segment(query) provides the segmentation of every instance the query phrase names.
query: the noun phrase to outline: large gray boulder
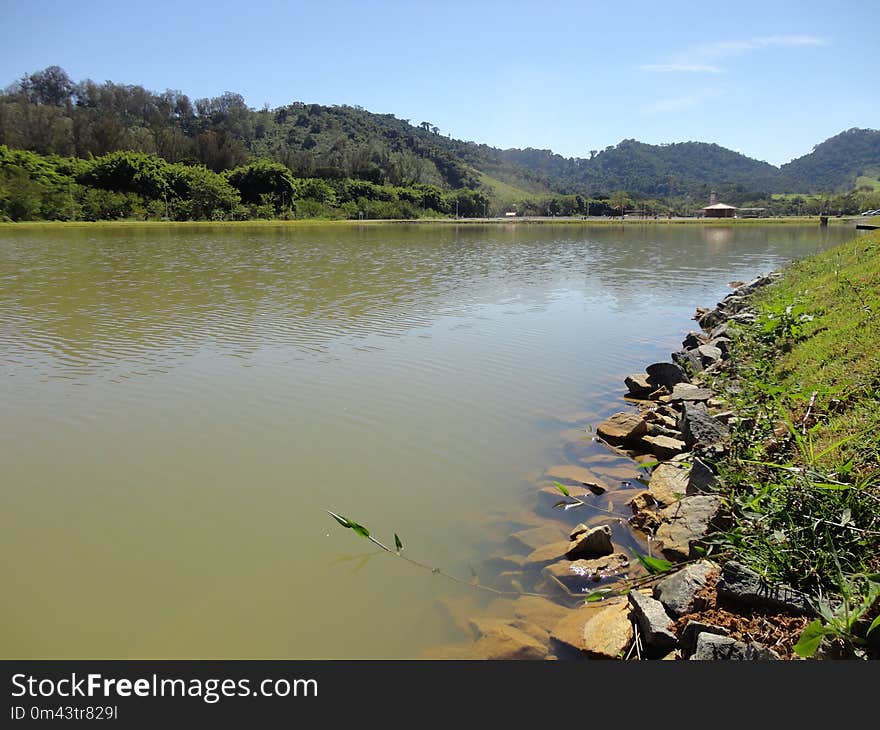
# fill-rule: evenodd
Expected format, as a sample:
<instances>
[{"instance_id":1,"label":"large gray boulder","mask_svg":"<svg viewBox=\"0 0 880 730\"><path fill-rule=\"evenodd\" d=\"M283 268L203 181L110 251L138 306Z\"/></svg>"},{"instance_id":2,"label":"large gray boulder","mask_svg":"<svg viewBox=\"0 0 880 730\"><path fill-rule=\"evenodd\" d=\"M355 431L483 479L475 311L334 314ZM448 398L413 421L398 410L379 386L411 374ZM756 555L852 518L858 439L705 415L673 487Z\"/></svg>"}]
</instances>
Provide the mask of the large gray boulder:
<instances>
[{"instance_id":1,"label":"large gray boulder","mask_svg":"<svg viewBox=\"0 0 880 730\"><path fill-rule=\"evenodd\" d=\"M692 464L688 477L686 493L689 496L713 491L718 486L718 479L713 471L703 460L698 457L693 457L691 462Z\"/></svg>"},{"instance_id":2,"label":"large gray boulder","mask_svg":"<svg viewBox=\"0 0 880 730\"><path fill-rule=\"evenodd\" d=\"M807 615L812 614L813 610L808 597L804 594L784 584L769 584L756 572L736 561L728 561L723 567L717 587L719 597L750 607Z\"/></svg>"},{"instance_id":3,"label":"large gray boulder","mask_svg":"<svg viewBox=\"0 0 880 730\"><path fill-rule=\"evenodd\" d=\"M688 383L678 383L672 389L670 399L673 401L706 401L713 397L712 391L708 389L699 387Z\"/></svg>"},{"instance_id":4,"label":"large gray boulder","mask_svg":"<svg viewBox=\"0 0 880 730\"><path fill-rule=\"evenodd\" d=\"M716 495L705 494L684 497L680 501L665 508L660 513L660 517L663 522L657 530L655 537L662 545L662 552L667 559L674 561L682 561L697 557L694 547L701 545L705 537L725 522L722 499Z\"/></svg>"},{"instance_id":5,"label":"large gray boulder","mask_svg":"<svg viewBox=\"0 0 880 730\"><path fill-rule=\"evenodd\" d=\"M736 640L730 637L704 632L698 635L695 651L689 659L694 660L777 660L781 657L775 652L754 641L748 644Z\"/></svg>"},{"instance_id":6,"label":"large gray boulder","mask_svg":"<svg viewBox=\"0 0 880 730\"><path fill-rule=\"evenodd\" d=\"M682 569L658 582L653 589L653 597L661 602L670 615L678 617L695 610L696 594L705 587L709 576L718 570L717 566L708 561L701 561L697 563L686 565Z\"/></svg>"},{"instance_id":7,"label":"large gray boulder","mask_svg":"<svg viewBox=\"0 0 880 730\"><path fill-rule=\"evenodd\" d=\"M709 414L707 407L702 403L684 401L679 424L685 442L690 449L697 444L708 446L725 443L729 437L729 430L726 425Z\"/></svg>"},{"instance_id":8,"label":"large gray boulder","mask_svg":"<svg viewBox=\"0 0 880 730\"><path fill-rule=\"evenodd\" d=\"M643 636L646 645L663 652L668 652L677 646L678 641L673 629L673 622L660 602L635 590L631 590L627 596L634 616Z\"/></svg>"},{"instance_id":9,"label":"large gray boulder","mask_svg":"<svg viewBox=\"0 0 880 730\"><path fill-rule=\"evenodd\" d=\"M677 383L687 383L688 379L683 370L677 364L666 362L660 362L649 365L646 369L648 376L648 382L658 387L665 386L671 390Z\"/></svg>"}]
</instances>

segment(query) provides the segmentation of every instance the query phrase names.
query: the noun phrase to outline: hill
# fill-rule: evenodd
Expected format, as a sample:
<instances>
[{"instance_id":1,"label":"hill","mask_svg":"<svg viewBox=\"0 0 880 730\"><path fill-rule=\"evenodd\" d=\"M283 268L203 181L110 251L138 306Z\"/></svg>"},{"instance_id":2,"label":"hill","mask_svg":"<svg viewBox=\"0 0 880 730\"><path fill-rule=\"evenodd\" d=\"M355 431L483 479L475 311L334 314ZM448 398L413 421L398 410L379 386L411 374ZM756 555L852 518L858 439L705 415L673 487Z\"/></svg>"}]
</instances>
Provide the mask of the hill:
<instances>
[{"instance_id":1,"label":"hill","mask_svg":"<svg viewBox=\"0 0 880 730\"><path fill-rule=\"evenodd\" d=\"M880 130L852 128L826 140L814 147L812 152L780 167L784 186L794 191L807 192L843 192L864 184L870 185L880 177ZM860 181L861 176L868 180Z\"/></svg>"},{"instance_id":2,"label":"hill","mask_svg":"<svg viewBox=\"0 0 880 730\"><path fill-rule=\"evenodd\" d=\"M202 165L214 172L226 172L258 159L268 159L286 166L297 178L364 181L376 185L408 188L426 184L446 191L466 189L482 192L499 207L543 199L553 194L605 199L616 191L626 191L635 197L703 201L714 189L722 199L735 204L768 199L771 194L844 191L866 182L870 188L880 172L880 131L851 129L816 146L812 152L779 168L711 143L695 141L653 146L630 138L584 158L565 158L546 149L497 149L488 145L452 139L427 120L418 123L348 105L325 106L297 101L274 109L249 109L240 93L227 92L218 97L192 100L180 91L151 92L140 86L71 80L62 68L55 66L24 76L0 94L0 145L45 155L87 159L123 150L153 154L173 164Z\"/></svg>"}]
</instances>

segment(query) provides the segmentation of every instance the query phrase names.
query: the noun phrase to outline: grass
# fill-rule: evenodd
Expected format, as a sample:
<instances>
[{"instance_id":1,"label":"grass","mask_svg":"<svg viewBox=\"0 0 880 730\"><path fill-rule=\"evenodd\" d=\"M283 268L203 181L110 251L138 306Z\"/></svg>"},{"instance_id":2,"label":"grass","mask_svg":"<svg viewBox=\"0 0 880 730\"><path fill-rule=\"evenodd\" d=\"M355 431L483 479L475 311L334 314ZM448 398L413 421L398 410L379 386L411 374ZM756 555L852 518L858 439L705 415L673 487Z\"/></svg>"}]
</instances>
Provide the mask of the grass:
<instances>
[{"instance_id":1,"label":"grass","mask_svg":"<svg viewBox=\"0 0 880 730\"><path fill-rule=\"evenodd\" d=\"M712 384L731 401L740 419L734 430L731 458L721 467L728 497L738 520L722 540L724 546L771 581L783 581L809 593L827 620L828 633L854 646L863 642L870 620L880 609L876 604L880 567L880 232L858 236L848 243L789 266L779 282L759 292L752 301L760 314L755 324L741 327L734 342L729 369ZM846 606L860 606L859 622Z\"/></svg>"}]
</instances>

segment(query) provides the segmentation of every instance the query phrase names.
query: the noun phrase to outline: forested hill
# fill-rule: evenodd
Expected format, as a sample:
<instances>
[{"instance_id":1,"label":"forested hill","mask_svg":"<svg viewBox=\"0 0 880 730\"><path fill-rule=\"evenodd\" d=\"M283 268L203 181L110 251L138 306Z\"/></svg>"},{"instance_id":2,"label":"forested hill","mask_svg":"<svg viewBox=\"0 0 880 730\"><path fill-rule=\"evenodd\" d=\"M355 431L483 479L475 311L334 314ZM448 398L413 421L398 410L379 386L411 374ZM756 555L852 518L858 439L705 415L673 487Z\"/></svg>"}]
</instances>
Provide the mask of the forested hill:
<instances>
[{"instance_id":1,"label":"forested hill","mask_svg":"<svg viewBox=\"0 0 880 730\"><path fill-rule=\"evenodd\" d=\"M790 190L799 192L846 191L857 187L860 177L880 179L880 130L860 129L853 128L843 132L817 145L812 152L780 167L784 183Z\"/></svg>"},{"instance_id":2,"label":"forested hill","mask_svg":"<svg viewBox=\"0 0 880 730\"><path fill-rule=\"evenodd\" d=\"M390 114L375 114L355 106L326 106L296 102L274 109L250 109L240 94L228 92L218 97L193 100L180 91L151 92L140 86L86 81L75 83L57 66L26 76L6 89L0 97L0 144L45 154L85 158L124 149L155 154L170 162L201 164L216 172L234 168L254 157L266 157L284 164L298 177L351 178L392 185L435 184L449 189L478 187L484 174L526 192L549 192L546 181L539 175L506 162L494 148L451 139L428 121L413 124Z\"/></svg>"},{"instance_id":3,"label":"forested hill","mask_svg":"<svg viewBox=\"0 0 880 730\"><path fill-rule=\"evenodd\" d=\"M780 192L838 191L855 187L860 176L876 177L880 169L880 131L851 129L817 146L814 151L780 169L713 144L697 142L651 145L629 139L584 158L564 158L547 150L500 150L484 144L455 140L428 121L411 122L388 114L375 114L356 106L327 106L297 102L273 109L250 109L240 94L228 92L218 97L192 100L180 91L153 92L136 85L72 81L60 67L51 67L22 77L0 94L0 145L50 155L88 159L121 150L155 154L169 162L202 165L216 172L229 171L260 157L284 164L298 178L352 179L393 186L431 185L444 189L479 189L497 201L555 192L600 197L621 190L639 196L705 200L712 188L732 203Z\"/></svg>"},{"instance_id":4,"label":"forested hill","mask_svg":"<svg viewBox=\"0 0 880 730\"><path fill-rule=\"evenodd\" d=\"M657 197L692 195L703 199L712 188L728 198L738 193L774 192L779 186L779 169L765 162L760 162L714 144L688 142L664 145L651 145L629 139L598 153L592 151L590 159L574 158L566 159L545 150L503 150L504 159L544 174L558 186L571 191L584 189L598 191L622 190Z\"/></svg>"}]
</instances>

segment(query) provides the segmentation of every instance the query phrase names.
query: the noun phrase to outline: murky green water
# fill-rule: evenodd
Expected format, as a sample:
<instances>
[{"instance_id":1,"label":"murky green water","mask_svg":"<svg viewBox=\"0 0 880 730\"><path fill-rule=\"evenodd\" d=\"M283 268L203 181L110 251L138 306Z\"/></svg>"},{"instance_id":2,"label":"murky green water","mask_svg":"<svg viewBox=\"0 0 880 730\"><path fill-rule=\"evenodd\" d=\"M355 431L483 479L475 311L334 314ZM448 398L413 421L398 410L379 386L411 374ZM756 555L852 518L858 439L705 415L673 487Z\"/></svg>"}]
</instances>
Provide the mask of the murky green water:
<instances>
[{"instance_id":1,"label":"murky green water","mask_svg":"<svg viewBox=\"0 0 880 730\"><path fill-rule=\"evenodd\" d=\"M508 528L533 510L535 481L547 466L573 460L570 430L618 408L622 376L676 350L696 305L711 305L726 293L726 282L745 279L854 235L845 228L632 226L628 228L527 226L245 227L0 228L0 460L2 464L0 657L144 657L367 658L424 656L461 636L437 604L466 590L387 555L372 555L367 543L337 526L322 510L332 509L361 522L387 542L398 532L409 554L464 576L499 548Z\"/></svg>"}]
</instances>

